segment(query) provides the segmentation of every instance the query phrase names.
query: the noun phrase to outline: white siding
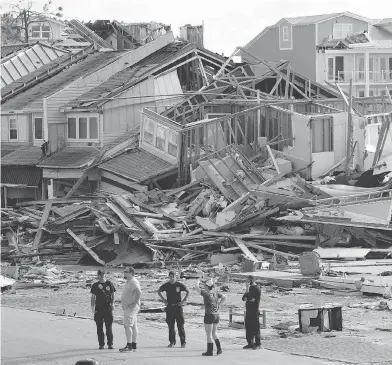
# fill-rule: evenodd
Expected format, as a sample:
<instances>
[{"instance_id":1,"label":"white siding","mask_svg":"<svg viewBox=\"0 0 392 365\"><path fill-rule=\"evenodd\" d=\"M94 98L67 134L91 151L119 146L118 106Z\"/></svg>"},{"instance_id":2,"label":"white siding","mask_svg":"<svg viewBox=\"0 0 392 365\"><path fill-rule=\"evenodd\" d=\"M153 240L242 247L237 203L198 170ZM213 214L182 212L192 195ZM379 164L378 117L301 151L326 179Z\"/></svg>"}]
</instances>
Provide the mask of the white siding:
<instances>
[{"instance_id":1,"label":"white siding","mask_svg":"<svg viewBox=\"0 0 392 365\"><path fill-rule=\"evenodd\" d=\"M124 132L132 129L140 125L141 121L141 109L145 107L153 107L161 105L158 109L158 113L162 112L165 108L162 106L169 106L174 105L183 99L180 97L173 99L171 95L176 94L183 94L176 70L155 79L149 79L137 85L121 94L121 99L114 100L109 102L104 105L104 112L103 116L104 126L104 144L109 142L120 135ZM137 98L137 96L150 96L155 95L157 97L145 97Z\"/></svg>"},{"instance_id":2,"label":"white siding","mask_svg":"<svg viewBox=\"0 0 392 365\"><path fill-rule=\"evenodd\" d=\"M24 142L28 141L28 120L26 115L19 115L18 118L18 141L20 142Z\"/></svg>"},{"instance_id":3,"label":"white siding","mask_svg":"<svg viewBox=\"0 0 392 365\"><path fill-rule=\"evenodd\" d=\"M125 62L127 67L131 66L145 57L168 44L174 40L173 34L169 31L167 34L144 46L128 52L121 57L105 67L96 72L74 82L58 92L47 98L47 124L52 124L59 123L64 125L66 130L66 114L61 112L58 110L72 100L78 97L97 86L118 72L124 69ZM57 140L54 134L55 129L52 127L52 133L49 133L49 140L53 146L51 149L53 153L53 147L61 145ZM61 128L61 133L63 133L64 127ZM153 88L151 88L151 92L153 92ZM51 138L55 138L56 140L52 140ZM118 133L115 137L120 134Z\"/></svg>"},{"instance_id":4,"label":"white siding","mask_svg":"<svg viewBox=\"0 0 392 365\"><path fill-rule=\"evenodd\" d=\"M5 142L8 141L8 129L9 131L8 117L6 116L1 116L1 141Z\"/></svg>"},{"instance_id":5,"label":"white siding","mask_svg":"<svg viewBox=\"0 0 392 365\"><path fill-rule=\"evenodd\" d=\"M154 110L158 113L162 113L165 109L165 106L170 105L174 105L181 101L182 97L180 96L174 99L170 95L177 94L183 94L182 90L178 75L176 70L162 76L158 77L154 80L154 86L156 98L156 105L158 108ZM169 95L170 99L164 97L160 98L160 95Z\"/></svg>"}]
</instances>

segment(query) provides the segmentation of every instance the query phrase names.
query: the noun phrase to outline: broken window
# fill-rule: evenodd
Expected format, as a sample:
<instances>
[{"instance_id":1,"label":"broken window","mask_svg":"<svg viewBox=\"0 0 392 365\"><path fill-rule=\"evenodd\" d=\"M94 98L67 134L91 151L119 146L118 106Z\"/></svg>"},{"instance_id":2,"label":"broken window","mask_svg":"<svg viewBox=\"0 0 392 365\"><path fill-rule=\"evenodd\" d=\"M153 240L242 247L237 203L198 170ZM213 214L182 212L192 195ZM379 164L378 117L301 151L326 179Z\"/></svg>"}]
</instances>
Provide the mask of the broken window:
<instances>
[{"instance_id":1,"label":"broken window","mask_svg":"<svg viewBox=\"0 0 392 365\"><path fill-rule=\"evenodd\" d=\"M40 118L34 118L34 138L38 140L44 139L43 138L43 132L42 117L38 117Z\"/></svg>"},{"instance_id":2,"label":"broken window","mask_svg":"<svg viewBox=\"0 0 392 365\"><path fill-rule=\"evenodd\" d=\"M10 119L9 122L9 131L10 135L9 135L10 140L17 140L18 138L18 126L17 119Z\"/></svg>"},{"instance_id":3,"label":"broken window","mask_svg":"<svg viewBox=\"0 0 392 365\"><path fill-rule=\"evenodd\" d=\"M82 117L84 118L79 118L79 139L87 139L87 118L86 118Z\"/></svg>"},{"instance_id":4,"label":"broken window","mask_svg":"<svg viewBox=\"0 0 392 365\"><path fill-rule=\"evenodd\" d=\"M311 119L312 146L312 153L329 152L333 151L333 117L318 119Z\"/></svg>"},{"instance_id":5,"label":"broken window","mask_svg":"<svg viewBox=\"0 0 392 365\"><path fill-rule=\"evenodd\" d=\"M98 139L98 122L97 117L90 117L89 120L89 138L92 139Z\"/></svg>"},{"instance_id":6,"label":"broken window","mask_svg":"<svg viewBox=\"0 0 392 365\"><path fill-rule=\"evenodd\" d=\"M154 126L153 122L149 120L145 119L143 124L144 126L144 138L143 138L145 142L152 145L153 144Z\"/></svg>"},{"instance_id":7,"label":"broken window","mask_svg":"<svg viewBox=\"0 0 392 365\"><path fill-rule=\"evenodd\" d=\"M341 24L337 23L333 25L333 38L336 39L343 39L352 34L352 24Z\"/></svg>"},{"instance_id":8,"label":"broken window","mask_svg":"<svg viewBox=\"0 0 392 365\"><path fill-rule=\"evenodd\" d=\"M176 157L177 157L177 148L178 144L177 139L177 133L169 130L168 133L169 136L168 141L168 153L173 156Z\"/></svg>"},{"instance_id":9,"label":"broken window","mask_svg":"<svg viewBox=\"0 0 392 365\"><path fill-rule=\"evenodd\" d=\"M165 151L166 139L166 129L158 125L157 127L156 134L156 146L157 148L162 150Z\"/></svg>"},{"instance_id":10,"label":"broken window","mask_svg":"<svg viewBox=\"0 0 392 365\"><path fill-rule=\"evenodd\" d=\"M76 133L76 118L68 118L68 138L71 139L75 139L77 138Z\"/></svg>"}]
</instances>

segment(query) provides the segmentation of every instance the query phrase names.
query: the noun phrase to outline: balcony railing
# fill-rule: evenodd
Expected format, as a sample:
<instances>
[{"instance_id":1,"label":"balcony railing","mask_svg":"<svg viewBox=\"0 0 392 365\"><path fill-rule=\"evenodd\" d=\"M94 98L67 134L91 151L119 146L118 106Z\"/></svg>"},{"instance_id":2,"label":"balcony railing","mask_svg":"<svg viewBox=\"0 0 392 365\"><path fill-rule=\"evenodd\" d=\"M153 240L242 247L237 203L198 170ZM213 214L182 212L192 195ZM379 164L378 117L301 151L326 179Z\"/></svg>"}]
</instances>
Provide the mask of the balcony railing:
<instances>
[{"instance_id":1,"label":"balcony railing","mask_svg":"<svg viewBox=\"0 0 392 365\"><path fill-rule=\"evenodd\" d=\"M354 83L365 83L366 80L364 71L338 71L338 76L336 82L341 83L349 83L351 78ZM382 71L369 71L369 83L388 83L392 82L392 70L384 70Z\"/></svg>"}]
</instances>

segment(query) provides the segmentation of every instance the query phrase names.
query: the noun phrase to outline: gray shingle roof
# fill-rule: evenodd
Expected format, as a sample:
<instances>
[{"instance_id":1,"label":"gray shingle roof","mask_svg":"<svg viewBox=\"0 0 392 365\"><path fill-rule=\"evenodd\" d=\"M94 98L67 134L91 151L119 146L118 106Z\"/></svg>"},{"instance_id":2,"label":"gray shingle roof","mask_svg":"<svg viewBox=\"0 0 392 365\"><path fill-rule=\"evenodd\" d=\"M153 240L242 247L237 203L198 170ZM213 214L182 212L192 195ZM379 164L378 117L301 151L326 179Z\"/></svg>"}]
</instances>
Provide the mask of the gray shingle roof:
<instances>
[{"instance_id":1,"label":"gray shingle roof","mask_svg":"<svg viewBox=\"0 0 392 365\"><path fill-rule=\"evenodd\" d=\"M37 166L39 167L56 168L77 168L88 167L89 165L100 152L100 151L92 147L66 147L66 148L56 153L40 162Z\"/></svg>"},{"instance_id":2,"label":"gray shingle roof","mask_svg":"<svg viewBox=\"0 0 392 365\"><path fill-rule=\"evenodd\" d=\"M1 166L34 166L40 162L43 158L42 151L40 147L28 146L27 147L23 147L11 152L5 156L1 160Z\"/></svg>"},{"instance_id":3,"label":"gray shingle roof","mask_svg":"<svg viewBox=\"0 0 392 365\"><path fill-rule=\"evenodd\" d=\"M69 108L86 108L90 109L95 107L105 99L93 102L95 101L88 101L113 96L113 93L117 95L124 90L146 79L149 75L154 74L155 69L163 65L171 62L171 61L192 50L198 49L208 55L219 58L222 62L225 62L225 58L193 44L182 42L173 42L141 60L141 61L121 71L114 75L105 82L83 94L66 105Z\"/></svg>"},{"instance_id":4,"label":"gray shingle roof","mask_svg":"<svg viewBox=\"0 0 392 365\"><path fill-rule=\"evenodd\" d=\"M113 173L132 180L136 182L142 182L149 179L150 177L165 173L176 168L176 166L146 151L138 148L132 150L103 163L99 164L100 169Z\"/></svg>"},{"instance_id":5,"label":"gray shingle roof","mask_svg":"<svg viewBox=\"0 0 392 365\"><path fill-rule=\"evenodd\" d=\"M23 167L19 168L11 167L3 167L2 165L1 172L1 184L7 184L26 185L30 187L38 187L41 179L41 169L34 167Z\"/></svg>"}]
</instances>

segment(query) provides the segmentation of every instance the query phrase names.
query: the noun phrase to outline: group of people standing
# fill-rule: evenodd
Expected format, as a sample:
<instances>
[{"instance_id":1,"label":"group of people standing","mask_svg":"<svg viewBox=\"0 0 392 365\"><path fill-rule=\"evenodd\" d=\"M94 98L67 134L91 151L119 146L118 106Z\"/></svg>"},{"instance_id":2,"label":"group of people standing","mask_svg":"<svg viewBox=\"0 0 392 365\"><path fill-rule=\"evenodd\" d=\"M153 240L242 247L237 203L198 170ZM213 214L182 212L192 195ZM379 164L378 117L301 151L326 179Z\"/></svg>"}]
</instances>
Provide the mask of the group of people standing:
<instances>
[{"instance_id":1,"label":"group of people standing","mask_svg":"<svg viewBox=\"0 0 392 365\"><path fill-rule=\"evenodd\" d=\"M180 340L181 348L186 348L185 324L183 306L186 302L190 292L188 288L182 283L177 281L175 272L170 271L169 276L169 281L160 286L158 290L158 295L165 302L166 320L169 331L169 347L174 347L176 343L176 336L175 325L177 324L178 333ZM115 286L106 278L104 270L99 270L97 274L98 281L91 286L91 307L96 323L99 349L103 349L105 345L105 335L103 329L104 323L106 328L106 335L108 348L113 350L113 336L112 329ZM119 349L120 352L131 352L136 351L138 334L137 317L140 307L141 287L135 276L135 270L131 267L127 267L124 271L124 277L127 283L121 296L121 302L124 315L123 321L127 343L124 347ZM200 287L200 279L196 284L196 291L203 297L205 310L204 324L207 340L207 351L201 354L205 356L213 356L214 342L217 350L216 355L222 354L222 349L217 330L220 319L219 310L226 298L223 294L217 291L213 280L209 279L204 285L204 289ZM246 291L241 299L246 302L245 324L247 345L242 348L246 349L260 349L260 333L259 308L261 292L260 288L256 285L253 276L247 278ZM166 292L166 298L161 294ZM182 299L182 292L186 293Z\"/></svg>"}]
</instances>

